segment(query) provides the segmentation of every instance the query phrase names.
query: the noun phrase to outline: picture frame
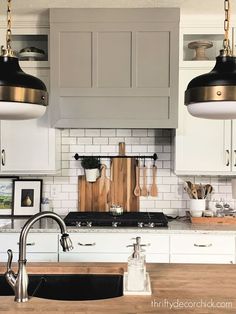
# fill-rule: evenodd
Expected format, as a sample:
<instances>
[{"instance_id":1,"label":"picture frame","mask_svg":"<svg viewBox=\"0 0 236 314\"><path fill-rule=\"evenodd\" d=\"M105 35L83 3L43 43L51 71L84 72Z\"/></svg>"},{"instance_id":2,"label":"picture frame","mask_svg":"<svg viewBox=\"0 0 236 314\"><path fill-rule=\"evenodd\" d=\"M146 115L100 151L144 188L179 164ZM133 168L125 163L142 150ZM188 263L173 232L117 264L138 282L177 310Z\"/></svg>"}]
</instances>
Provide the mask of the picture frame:
<instances>
[{"instance_id":1,"label":"picture frame","mask_svg":"<svg viewBox=\"0 0 236 314\"><path fill-rule=\"evenodd\" d=\"M19 179L13 181L13 216L31 216L41 211L42 188L42 179Z\"/></svg>"},{"instance_id":2,"label":"picture frame","mask_svg":"<svg viewBox=\"0 0 236 314\"><path fill-rule=\"evenodd\" d=\"M16 176L0 176L0 216L11 216L13 211L13 192L14 186L13 188L14 182L14 180L18 180L20 178Z\"/></svg>"}]
</instances>

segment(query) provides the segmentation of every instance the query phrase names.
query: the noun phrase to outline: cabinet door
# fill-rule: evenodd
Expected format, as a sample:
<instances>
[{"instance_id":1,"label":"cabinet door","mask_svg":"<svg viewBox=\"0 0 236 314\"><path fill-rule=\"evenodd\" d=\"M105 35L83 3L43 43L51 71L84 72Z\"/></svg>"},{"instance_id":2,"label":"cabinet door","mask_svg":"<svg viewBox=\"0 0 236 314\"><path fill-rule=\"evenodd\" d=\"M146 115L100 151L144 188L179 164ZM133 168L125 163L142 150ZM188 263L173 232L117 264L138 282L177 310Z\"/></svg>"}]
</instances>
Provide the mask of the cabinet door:
<instances>
[{"instance_id":1,"label":"cabinet door","mask_svg":"<svg viewBox=\"0 0 236 314\"><path fill-rule=\"evenodd\" d=\"M231 154L232 152L231 156L232 172L236 172L236 122L234 119L232 122L232 147Z\"/></svg>"},{"instance_id":2,"label":"cabinet door","mask_svg":"<svg viewBox=\"0 0 236 314\"><path fill-rule=\"evenodd\" d=\"M59 131L49 127L49 109L47 108L46 114L42 117L38 119L24 120L13 121L9 120L2 120L0 123L2 160L1 161L1 172L4 173L14 174L35 173L46 173L55 172L56 168L56 135ZM37 76L44 81L47 86L48 74L46 75ZM36 75L34 72L27 69L27 73Z\"/></svg>"},{"instance_id":3,"label":"cabinet door","mask_svg":"<svg viewBox=\"0 0 236 314\"><path fill-rule=\"evenodd\" d=\"M234 255L179 255L171 254L170 257L170 262L173 263L182 263L207 264L234 264L235 260Z\"/></svg>"},{"instance_id":4,"label":"cabinet door","mask_svg":"<svg viewBox=\"0 0 236 314\"><path fill-rule=\"evenodd\" d=\"M195 174L199 175L212 174L227 173L231 171L230 157L231 147L231 121L225 120L214 120L195 118L189 114L185 105L184 104L184 93L189 82L193 78L209 71L211 69L181 69L179 80L180 84L179 89L179 127L176 131L175 148L175 170L176 174Z\"/></svg>"}]
</instances>

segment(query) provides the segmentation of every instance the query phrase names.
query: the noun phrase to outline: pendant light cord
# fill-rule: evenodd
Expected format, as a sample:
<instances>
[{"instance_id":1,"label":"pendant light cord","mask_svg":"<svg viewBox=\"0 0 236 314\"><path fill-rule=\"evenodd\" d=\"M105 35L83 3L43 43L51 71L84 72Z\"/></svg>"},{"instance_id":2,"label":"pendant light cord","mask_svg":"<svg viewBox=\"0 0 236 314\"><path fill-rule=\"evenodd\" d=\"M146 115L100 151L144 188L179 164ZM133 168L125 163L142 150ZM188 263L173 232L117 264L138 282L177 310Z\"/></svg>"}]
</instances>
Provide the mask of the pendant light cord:
<instances>
[{"instance_id":1,"label":"pendant light cord","mask_svg":"<svg viewBox=\"0 0 236 314\"><path fill-rule=\"evenodd\" d=\"M12 50L11 45L12 36L11 27L11 0L7 0L7 24L6 41L6 45L7 51L11 51Z\"/></svg>"},{"instance_id":2,"label":"pendant light cord","mask_svg":"<svg viewBox=\"0 0 236 314\"><path fill-rule=\"evenodd\" d=\"M14 57L14 53L11 46L12 40L12 30L11 32L12 24L11 7L11 0L7 0L7 23L6 40L6 49L2 46L1 48L2 56L5 56Z\"/></svg>"},{"instance_id":3,"label":"pendant light cord","mask_svg":"<svg viewBox=\"0 0 236 314\"><path fill-rule=\"evenodd\" d=\"M224 28L224 35L223 46L223 50L221 51L221 55L227 56L231 56L232 54L232 52L230 46L229 34L230 18L230 0L224 0L224 9L225 13Z\"/></svg>"}]
</instances>

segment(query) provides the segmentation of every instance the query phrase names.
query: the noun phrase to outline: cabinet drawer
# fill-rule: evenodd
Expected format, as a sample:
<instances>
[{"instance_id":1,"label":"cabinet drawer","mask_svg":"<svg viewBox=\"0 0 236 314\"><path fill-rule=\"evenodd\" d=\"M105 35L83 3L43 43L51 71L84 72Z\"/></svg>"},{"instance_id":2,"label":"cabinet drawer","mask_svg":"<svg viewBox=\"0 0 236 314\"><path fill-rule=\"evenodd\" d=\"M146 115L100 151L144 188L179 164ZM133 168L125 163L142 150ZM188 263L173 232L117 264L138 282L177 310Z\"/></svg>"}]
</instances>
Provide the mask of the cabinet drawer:
<instances>
[{"instance_id":1,"label":"cabinet drawer","mask_svg":"<svg viewBox=\"0 0 236 314\"><path fill-rule=\"evenodd\" d=\"M104 254L92 253L63 253L59 254L59 262L120 262L127 263L129 254L110 254L102 253ZM149 263L169 263L169 255L167 254L148 254L146 257L146 261Z\"/></svg>"},{"instance_id":2,"label":"cabinet drawer","mask_svg":"<svg viewBox=\"0 0 236 314\"><path fill-rule=\"evenodd\" d=\"M26 254L27 262L58 262L58 254L56 253L28 253ZM0 261L3 262L7 262L8 257L7 253L0 253ZM13 256L13 262L17 262L19 258L19 257L18 253L14 253Z\"/></svg>"},{"instance_id":3,"label":"cabinet drawer","mask_svg":"<svg viewBox=\"0 0 236 314\"><path fill-rule=\"evenodd\" d=\"M58 248L58 236L57 234L49 233L30 233L32 234L28 234L27 241L27 253L34 252L57 252ZM12 249L13 252L18 252L19 250L19 234L17 233L6 233L4 234L0 234L0 252L5 252L9 249Z\"/></svg>"},{"instance_id":4,"label":"cabinet drawer","mask_svg":"<svg viewBox=\"0 0 236 314\"><path fill-rule=\"evenodd\" d=\"M173 263L200 263L219 264L233 264L235 263L235 259L234 255L213 255L215 254L209 255L181 255L183 254L176 255L174 254L170 256L170 262Z\"/></svg>"},{"instance_id":5,"label":"cabinet drawer","mask_svg":"<svg viewBox=\"0 0 236 314\"><path fill-rule=\"evenodd\" d=\"M235 252L235 240L234 236L222 235L197 234L196 234L184 234L180 235L171 235L170 240L170 252L176 254L232 254L232 256Z\"/></svg>"},{"instance_id":6,"label":"cabinet drawer","mask_svg":"<svg viewBox=\"0 0 236 314\"><path fill-rule=\"evenodd\" d=\"M90 253L88 252L118 253L124 253L129 254L132 250L132 248L127 246L135 242L134 238L140 235L141 239L141 243L150 245L144 248L147 256L149 253L164 254L164 253L168 254L169 250L169 235L155 235L130 233L128 234L113 233L99 234L95 233L83 234L71 234L70 236L74 246L73 253L79 252ZM62 252L62 248L60 246L60 252Z\"/></svg>"}]
</instances>

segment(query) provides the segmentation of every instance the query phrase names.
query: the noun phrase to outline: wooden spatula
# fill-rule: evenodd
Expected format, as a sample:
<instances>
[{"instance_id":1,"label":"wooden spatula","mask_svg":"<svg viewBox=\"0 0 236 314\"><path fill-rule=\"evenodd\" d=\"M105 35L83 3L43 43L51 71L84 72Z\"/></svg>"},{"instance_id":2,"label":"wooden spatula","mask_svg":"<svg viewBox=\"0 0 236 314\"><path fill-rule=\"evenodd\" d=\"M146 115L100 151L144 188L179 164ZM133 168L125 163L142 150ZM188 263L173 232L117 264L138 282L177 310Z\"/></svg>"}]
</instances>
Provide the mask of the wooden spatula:
<instances>
[{"instance_id":1,"label":"wooden spatula","mask_svg":"<svg viewBox=\"0 0 236 314\"><path fill-rule=\"evenodd\" d=\"M146 169L147 171L145 164L143 167L143 185L141 189L141 196L148 196L148 193L146 181L147 177L146 179Z\"/></svg>"},{"instance_id":2,"label":"wooden spatula","mask_svg":"<svg viewBox=\"0 0 236 314\"><path fill-rule=\"evenodd\" d=\"M139 184L140 174L139 161L137 161L136 166L136 170L135 168L136 172L136 185L134 191L134 195L138 197L139 195L140 197L140 188Z\"/></svg>"},{"instance_id":3,"label":"wooden spatula","mask_svg":"<svg viewBox=\"0 0 236 314\"><path fill-rule=\"evenodd\" d=\"M152 177L153 181L150 189L150 193L149 194L154 197L158 196L158 189L156 183L157 167L154 165L153 164L152 171Z\"/></svg>"}]
</instances>

